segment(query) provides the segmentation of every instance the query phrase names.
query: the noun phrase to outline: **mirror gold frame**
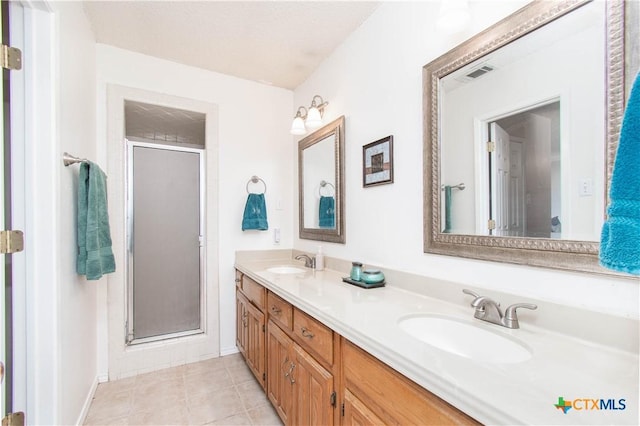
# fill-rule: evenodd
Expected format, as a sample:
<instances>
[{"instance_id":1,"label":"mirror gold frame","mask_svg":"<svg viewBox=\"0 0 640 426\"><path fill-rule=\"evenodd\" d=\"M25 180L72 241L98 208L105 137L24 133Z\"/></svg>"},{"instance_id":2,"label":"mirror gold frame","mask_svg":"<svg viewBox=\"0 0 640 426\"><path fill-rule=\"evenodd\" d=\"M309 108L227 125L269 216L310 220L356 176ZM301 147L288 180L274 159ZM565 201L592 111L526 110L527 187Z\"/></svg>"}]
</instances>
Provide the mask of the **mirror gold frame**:
<instances>
[{"instance_id":1,"label":"mirror gold frame","mask_svg":"<svg viewBox=\"0 0 640 426\"><path fill-rule=\"evenodd\" d=\"M598 265L599 242L513 237L484 236L441 233L441 181L440 146L442 142L439 130L440 116L440 79L460 68L568 13L588 3L584 0L552 1L536 0L489 28L451 50L423 67L424 143L424 252L454 256L577 271L614 274ZM638 49L638 12L635 3L612 0L606 2L606 75L605 160L606 179L603 197L607 197L625 101L625 70L629 81L636 74L632 72L637 66L636 59L629 53Z\"/></svg>"},{"instance_id":2,"label":"mirror gold frame","mask_svg":"<svg viewBox=\"0 0 640 426\"><path fill-rule=\"evenodd\" d=\"M345 120L344 116L342 116L314 132L298 142L298 177L299 199L299 238L304 239L340 243L345 243L346 237L345 231L344 196L344 152ZM329 137L333 137L333 141L335 157L335 228L331 229L311 228L305 226L304 206L305 196L312 196L304 193L304 165L303 156L304 150L324 140Z\"/></svg>"}]
</instances>

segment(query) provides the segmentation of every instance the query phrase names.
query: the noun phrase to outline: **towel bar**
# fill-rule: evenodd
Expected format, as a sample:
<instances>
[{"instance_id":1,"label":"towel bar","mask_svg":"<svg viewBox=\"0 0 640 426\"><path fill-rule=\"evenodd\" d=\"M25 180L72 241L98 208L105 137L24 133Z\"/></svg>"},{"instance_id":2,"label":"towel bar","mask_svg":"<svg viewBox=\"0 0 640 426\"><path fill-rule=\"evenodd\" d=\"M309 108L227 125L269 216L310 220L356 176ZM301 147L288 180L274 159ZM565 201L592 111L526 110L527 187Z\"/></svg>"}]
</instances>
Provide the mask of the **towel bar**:
<instances>
[{"instance_id":1,"label":"towel bar","mask_svg":"<svg viewBox=\"0 0 640 426\"><path fill-rule=\"evenodd\" d=\"M455 189L464 190L466 187L464 183L460 183L460 184L452 186L451 185L451 189ZM444 191L445 187L445 185L442 185L441 188L442 191Z\"/></svg>"},{"instance_id":2,"label":"towel bar","mask_svg":"<svg viewBox=\"0 0 640 426\"><path fill-rule=\"evenodd\" d=\"M267 186L264 180L254 175L249 180L246 185L246 189L247 193L251 193L249 190L249 184L252 183L257 184L255 183L261 182L264 186L264 191L261 193L265 194L267 190Z\"/></svg>"},{"instance_id":3,"label":"towel bar","mask_svg":"<svg viewBox=\"0 0 640 426\"><path fill-rule=\"evenodd\" d=\"M63 163L65 167L67 167L73 164L78 163L88 162L88 160L84 158L82 158L76 157L64 151L63 156Z\"/></svg>"}]
</instances>

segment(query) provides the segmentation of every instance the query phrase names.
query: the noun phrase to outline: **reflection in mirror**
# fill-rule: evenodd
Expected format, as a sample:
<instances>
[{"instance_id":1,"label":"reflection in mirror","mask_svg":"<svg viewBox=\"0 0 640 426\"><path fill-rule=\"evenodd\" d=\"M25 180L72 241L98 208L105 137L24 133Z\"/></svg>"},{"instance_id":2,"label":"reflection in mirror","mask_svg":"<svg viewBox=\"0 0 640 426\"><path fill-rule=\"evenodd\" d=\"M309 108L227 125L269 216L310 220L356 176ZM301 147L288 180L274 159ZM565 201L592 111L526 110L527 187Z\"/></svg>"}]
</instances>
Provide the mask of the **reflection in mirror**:
<instances>
[{"instance_id":1,"label":"reflection in mirror","mask_svg":"<svg viewBox=\"0 0 640 426\"><path fill-rule=\"evenodd\" d=\"M625 55L623 41L626 32L634 40L639 30L632 25L624 29L624 9L634 7L621 1L579 1L564 2L535 1L424 67L425 147L425 252L577 270L608 273L597 265L598 240L604 216L608 184L624 102ZM465 191L455 189L458 183L464 183Z\"/></svg>"},{"instance_id":2,"label":"reflection in mirror","mask_svg":"<svg viewBox=\"0 0 640 426\"><path fill-rule=\"evenodd\" d=\"M344 116L318 130L305 138L299 141L299 208L300 238L344 243L345 239L344 229L343 198L343 172Z\"/></svg>"},{"instance_id":3,"label":"reflection in mirror","mask_svg":"<svg viewBox=\"0 0 640 426\"><path fill-rule=\"evenodd\" d=\"M303 182L304 188L304 228L322 228L335 229L335 186L331 182L335 180L335 134L332 134L303 150L302 154L303 160L304 178Z\"/></svg>"},{"instance_id":4,"label":"reflection in mirror","mask_svg":"<svg viewBox=\"0 0 640 426\"><path fill-rule=\"evenodd\" d=\"M476 60L441 79L440 98L442 115L441 136L442 179L444 184L461 181L468 185L470 191L453 193L450 208L451 233L460 234L506 236L597 241L604 217L604 163L605 35L604 2L595 2L584 6ZM604 117L600 120L593 120L593 116Z\"/></svg>"}]
</instances>

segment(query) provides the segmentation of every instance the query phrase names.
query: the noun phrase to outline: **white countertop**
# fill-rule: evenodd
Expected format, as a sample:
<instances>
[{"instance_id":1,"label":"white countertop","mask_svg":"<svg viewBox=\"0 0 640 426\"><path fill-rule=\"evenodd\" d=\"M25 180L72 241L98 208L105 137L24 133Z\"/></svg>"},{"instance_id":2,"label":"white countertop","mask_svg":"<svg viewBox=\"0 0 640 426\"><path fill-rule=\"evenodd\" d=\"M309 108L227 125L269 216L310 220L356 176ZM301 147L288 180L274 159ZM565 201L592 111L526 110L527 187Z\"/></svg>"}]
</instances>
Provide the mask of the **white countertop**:
<instances>
[{"instance_id":1,"label":"white countertop","mask_svg":"<svg viewBox=\"0 0 640 426\"><path fill-rule=\"evenodd\" d=\"M520 329L513 330L473 319L473 309L466 305L458 305L395 287L390 282L385 288L365 289L344 283L341 279L346 274L330 270L318 271L310 270L297 274L276 274L265 270L271 266L293 264L285 260L236 261L236 268L414 381L484 424L620 424L639 425L638 355L576 339L520 322ZM398 322L402 317L418 313L445 315L516 339L525 344L534 354L528 361L512 364L498 364L476 361L443 351L420 341L400 329ZM566 401L581 399L614 399L618 408L620 399L624 399L626 408L622 410L571 409L565 414L554 406L560 396ZM578 407L592 407L591 403L581 403Z\"/></svg>"}]
</instances>

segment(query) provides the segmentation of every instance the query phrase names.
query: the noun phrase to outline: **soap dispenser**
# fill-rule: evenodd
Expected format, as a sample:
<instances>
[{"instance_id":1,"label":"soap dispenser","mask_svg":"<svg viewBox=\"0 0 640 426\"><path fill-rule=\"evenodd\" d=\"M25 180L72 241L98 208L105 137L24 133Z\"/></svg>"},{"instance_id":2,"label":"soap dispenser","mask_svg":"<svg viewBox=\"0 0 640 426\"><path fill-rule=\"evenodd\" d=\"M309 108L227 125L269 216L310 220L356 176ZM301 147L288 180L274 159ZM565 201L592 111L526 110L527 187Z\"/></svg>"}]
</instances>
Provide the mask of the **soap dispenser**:
<instances>
[{"instance_id":1,"label":"soap dispenser","mask_svg":"<svg viewBox=\"0 0 640 426\"><path fill-rule=\"evenodd\" d=\"M318 250L316 255L315 258L315 267L316 271L322 271L324 268L324 255L322 251L322 246L318 246Z\"/></svg>"}]
</instances>

